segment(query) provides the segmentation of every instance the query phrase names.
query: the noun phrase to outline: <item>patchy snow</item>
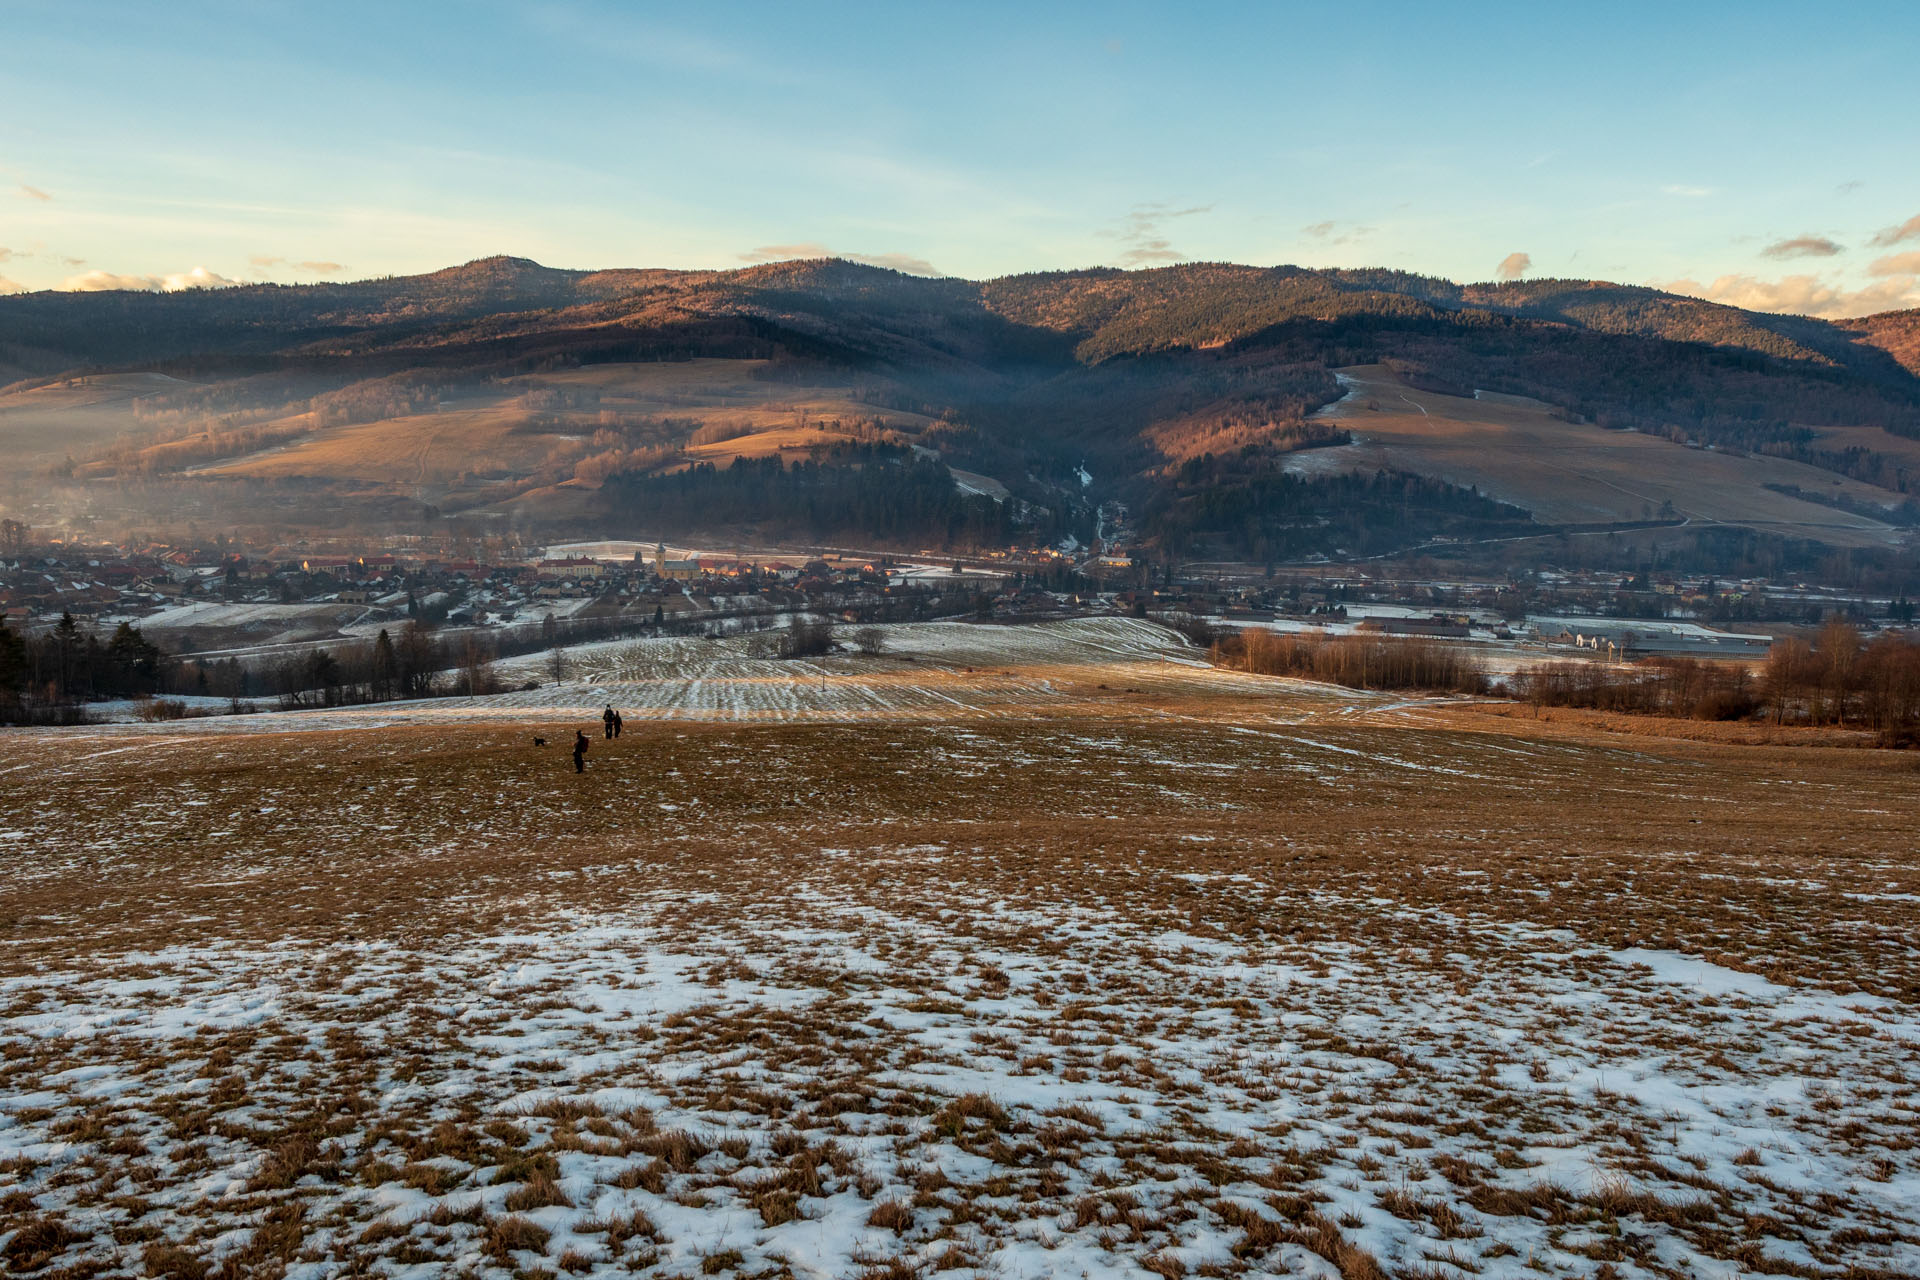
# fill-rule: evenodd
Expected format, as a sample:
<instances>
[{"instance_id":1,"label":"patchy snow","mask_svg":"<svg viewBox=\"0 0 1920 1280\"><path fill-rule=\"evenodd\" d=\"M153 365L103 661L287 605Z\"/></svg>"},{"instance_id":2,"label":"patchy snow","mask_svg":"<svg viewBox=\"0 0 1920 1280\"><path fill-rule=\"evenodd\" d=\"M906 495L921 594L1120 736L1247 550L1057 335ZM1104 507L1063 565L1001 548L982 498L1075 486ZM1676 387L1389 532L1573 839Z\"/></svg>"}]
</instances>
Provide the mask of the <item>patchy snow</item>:
<instances>
[{"instance_id":1,"label":"patchy snow","mask_svg":"<svg viewBox=\"0 0 1920 1280\"><path fill-rule=\"evenodd\" d=\"M1556 934L1463 930L1477 964L1448 988L1421 958L1341 943L1275 949L1153 928L1090 902L1045 912L986 907L953 927L846 902L824 875L765 912L713 917L692 947L645 907L445 943L158 949L0 983L0 1043L38 1056L35 1086L0 1097L0 1162L48 1213L79 1205L94 1182L68 1176L84 1160L134 1178L120 1198L73 1220L157 1239L196 1234L217 1252L259 1241L272 1204L301 1206L303 1257L385 1237L460 1268L553 1265L571 1252L586 1271L654 1267L847 1276L880 1259L947 1260L963 1275L1105 1274L1155 1253L1192 1269L1252 1256L1326 1275L1325 1232L1396 1273L1434 1260L1492 1278L1582 1272L1588 1245L1628 1229L1674 1274L1719 1274L1709 1242L1725 1194L1772 1215L1753 1265L1838 1257L1903 1273L1920 1265L1914 1232L1920 1175L1891 1100L1920 1086L1920 1020L1910 1007L1788 987L1674 952L1567 952ZM316 1118L322 1143L272 1137L308 1100L335 1099ZM542 1228L500 1247L501 1223L517 1216Z\"/></svg>"}]
</instances>

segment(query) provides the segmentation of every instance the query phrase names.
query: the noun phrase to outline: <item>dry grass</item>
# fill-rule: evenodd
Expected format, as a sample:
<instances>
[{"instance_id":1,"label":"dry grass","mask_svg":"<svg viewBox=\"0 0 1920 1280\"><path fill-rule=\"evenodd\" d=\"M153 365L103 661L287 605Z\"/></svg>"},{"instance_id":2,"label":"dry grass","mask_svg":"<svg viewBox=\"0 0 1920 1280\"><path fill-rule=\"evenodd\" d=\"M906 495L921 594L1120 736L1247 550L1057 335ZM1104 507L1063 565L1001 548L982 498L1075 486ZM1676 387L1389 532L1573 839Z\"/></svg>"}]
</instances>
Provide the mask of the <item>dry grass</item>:
<instances>
[{"instance_id":1,"label":"dry grass","mask_svg":"<svg viewBox=\"0 0 1920 1280\"><path fill-rule=\"evenodd\" d=\"M1342 369L1356 383L1359 395L1342 404L1331 420L1361 437L1355 446L1303 455L1303 465L1368 471L1384 467L1410 470L1490 492L1533 511L1542 522L1559 524L1641 520L1670 502L1679 514L1730 524L1750 524L1844 546L1889 545L1893 535L1865 520L1768 490L1769 482L1875 501L1886 501L1889 492L1787 460L1687 448L1657 437L1561 421L1543 407L1518 397L1470 399L1409 388L1381 365ZM1874 427L1830 433L1835 448L1843 438L1872 436L1874 448L1905 455L1915 447Z\"/></svg>"},{"instance_id":2,"label":"dry grass","mask_svg":"<svg viewBox=\"0 0 1920 1280\"><path fill-rule=\"evenodd\" d=\"M1916 1134L1920 776L1899 753L1797 750L1605 735L1584 726L1329 693L1168 665L1148 694L1101 701L1087 673L1051 672L1052 701L863 723L637 724L580 779L512 722L269 732L213 728L37 731L0 738L0 822L11 873L0 904L0 1254L12 1272L145 1262L155 1274L465 1267L479 1273L773 1274L822 1240L854 1242L825 1265L833 1274L987 1275L1039 1258L1058 1273L1433 1275L1689 1273L1790 1268L1808 1276L1893 1275L1916 1270ZM1672 952L1698 958L1679 977L1652 967Z\"/></svg>"}]
</instances>

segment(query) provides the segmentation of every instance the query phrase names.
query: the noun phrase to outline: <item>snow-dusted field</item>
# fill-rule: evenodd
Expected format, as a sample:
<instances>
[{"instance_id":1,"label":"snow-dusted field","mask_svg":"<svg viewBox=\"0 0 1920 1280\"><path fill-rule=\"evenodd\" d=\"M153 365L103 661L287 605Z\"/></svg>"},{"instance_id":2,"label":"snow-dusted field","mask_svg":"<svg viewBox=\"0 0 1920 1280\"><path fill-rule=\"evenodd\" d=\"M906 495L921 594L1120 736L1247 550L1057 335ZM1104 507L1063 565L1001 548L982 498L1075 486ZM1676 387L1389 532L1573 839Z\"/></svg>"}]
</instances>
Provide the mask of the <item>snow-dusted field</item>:
<instances>
[{"instance_id":1,"label":"snow-dusted field","mask_svg":"<svg viewBox=\"0 0 1920 1280\"><path fill-rule=\"evenodd\" d=\"M681 718L635 717L582 776L526 732L560 707L415 721L312 715L8 734L0 746L0 1267L31 1276L627 1275L1040 1276L1296 1274L1325 1277L1920 1275L1920 773L1900 754L1589 738L1565 727L1469 722L1428 705L1200 671L1164 638L1092 633L1079 654L975 629L930 629L886 660L832 659L754 705L736 690ZM697 641L686 655L614 645L584 657L583 707L614 687L630 709L682 679L748 681ZM938 718L897 697L862 720L840 713L890 663L958 704ZM960 701L989 664L996 694ZM802 700L824 678L839 702Z\"/></svg>"}]
</instances>

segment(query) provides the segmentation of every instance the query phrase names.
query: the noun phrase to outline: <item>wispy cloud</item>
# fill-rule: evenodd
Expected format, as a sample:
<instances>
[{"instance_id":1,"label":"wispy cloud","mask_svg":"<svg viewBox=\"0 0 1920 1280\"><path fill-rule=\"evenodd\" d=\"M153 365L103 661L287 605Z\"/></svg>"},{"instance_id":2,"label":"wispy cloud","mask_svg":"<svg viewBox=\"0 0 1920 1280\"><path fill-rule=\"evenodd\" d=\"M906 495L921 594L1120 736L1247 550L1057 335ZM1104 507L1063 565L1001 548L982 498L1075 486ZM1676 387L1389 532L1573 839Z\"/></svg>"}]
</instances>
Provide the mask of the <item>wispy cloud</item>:
<instances>
[{"instance_id":1,"label":"wispy cloud","mask_svg":"<svg viewBox=\"0 0 1920 1280\"><path fill-rule=\"evenodd\" d=\"M1886 228L1874 236L1870 243L1877 247L1884 247L1914 239L1920 239L1920 214L1916 214L1899 225Z\"/></svg>"},{"instance_id":2,"label":"wispy cloud","mask_svg":"<svg viewBox=\"0 0 1920 1280\"><path fill-rule=\"evenodd\" d=\"M1707 284L1687 278L1660 284L1662 289L1754 311L1842 318L1920 306L1920 274L1891 274L1861 289L1850 289L1812 275L1790 275L1773 281L1746 275L1724 275Z\"/></svg>"},{"instance_id":3,"label":"wispy cloud","mask_svg":"<svg viewBox=\"0 0 1920 1280\"><path fill-rule=\"evenodd\" d=\"M6 247L0 247L0 263L6 262L15 256L14 251Z\"/></svg>"},{"instance_id":4,"label":"wispy cloud","mask_svg":"<svg viewBox=\"0 0 1920 1280\"><path fill-rule=\"evenodd\" d=\"M1850 180L1838 184L1835 189L1835 193L1839 195L1849 195L1866 185L1860 180Z\"/></svg>"},{"instance_id":5,"label":"wispy cloud","mask_svg":"<svg viewBox=\"0 0 1920 1280\"><path fill-rule=\"evenodd\" d=\"M794 242L790 243L759 246L737 255L742 262L759 263L800 259L830 258L836 255L822 242Z\"/></svg>"},{"instance_id":6,"label":"wispy cloud","mask_svg":"<svg viewBox=\"0 0 1920 1280\"><path fill-rule=\"evenodd\" d=\"M1343 245L1367 237L1376 229L1372 226L1356 224L1342 224L1332 220L1327 220L1301 227L1301 233L1311 238L1332 245Z\"/></svg>"},{"instance_id":7,"label":"wispy cloud","mask_svg":"<svg viewBox=\"0 0 1920 1280\"><path fill-rule=\"evenodd\" d=\"M941 277L946 274L925 258L902 253L888 253L871 255L853 254L848 256L854 261L911 275L930 277Z\"/></svg>"},{"instance_id":8,"label":"wispy cloud","mask_svg":"<svg viewBox=\"0 0 1920 1280\"><path fill-rule=\"evenodd\" d=\"M1709 187L1685 184L1668 184L1661 188L1662 192L1668 195L1686 198L1704 198L1713 194L1713 189Z\"/></svg>"},{"instance_id":9,"label":"wispy cloud","mask_svg":"<svg viewBox=\"0 0 1920 1280\"><path fill-rule=\"evenodd\" d=\"M279 266L289 266L318 275L337 274L345 268L338 262L309 260L299 261L292 261L283 256L256 254L249 257L249 264L258 270L266 270Z\"/></svg>"},{"instance_id":10,"label":"wispy cloud","mask_svg":"<svg viewBox=\"0 0 1920 1280\"><path fill-rule=\"evenodd\" d=\"M1134 206L1116 230L1097 232L1099 236L1118 239L1126 246L1119 260L1130 268L1181 261L1187 256L1172 245L1167 227L1171 221L1211 212L1213 205L1174 208L1162 203L1147 203Z\"/></svg>"},{"instance_id":11,"label":"wispy cloud","mask_svg":"<svg viewBox=\"0 0 1920 1280\"><path fill-rule=\"evenodd\" d=\"M1869 264L1867 270L1870 275L1881 277L1904 275L1920 275L1920 251L1910 251L1881 257Z\"/></svg>"},{"instance_id":12,"label":"wispy cloud","mask_svg":"<svg viewBox=\"0 0 1920 1280\"><path fill-rule=\"evenodd\" d=\"M18 186L18 191L27 198L42 202L52 201L53 197L45 191L21 182Z\"/></svg>"},{"instance_id":13,"label":"wispy cloud","mask_svg":"<svg viewBox=\"0 0 1920 1280\"><path fill-rule=\"evenodd\" d=\"M25 286L0 276L0 295L7 295L24 293L29 291Z\"/></svg>"},{"instance_id":14,"label":"wispy cloud","mask_svg":"<svg viewBox=\"0 0 1920 1280\"><path fill-rule=\"evenodd\" d=\"M1843 247L1829 238L1808 233L1803 235L1774 242L1761 250L1761 256L1776 259L1786 259L1804 257L1830 257L1843 253Z\"/></svg>"},{"instance_id":15,"label":"wispy cloud","mask_svg":"<svg viewBox=\"0 0 1920 1280\"><path fill-rule=\"evenodd\" d=\"M90 292L122 290L144 292L179 292L193 289L233 287L241 283L200 267L195 267L188 271L161 276L145 275L124 275L98 270L64 280L58 287L62 291Z\"/></svg>"},{"instance_id":16,"label":"wispy cloud","mask_svg":"<svg viewBox=\"0 0 1920 1280\"><path fill-rule=\"evenodd\" d=\"M946 274L925 258L903 253L878 253L836 252L822 242L796 242L759 246L737 255L741 261L752 263L836 258L924 277L942 277Z\"/></svg>"},{"instance_id":17,"label":"wispy cloud","mask_svg":"<svg viewBox=\"0 0 1920 1280\"><path fill-rule=\"evenodd\" d=\"M1516 281L1532 268L1531 256L1524 252L1514 252L1503 258L1496 269L1497 277L1503 281Z\"/></svg>"}]
</instances>

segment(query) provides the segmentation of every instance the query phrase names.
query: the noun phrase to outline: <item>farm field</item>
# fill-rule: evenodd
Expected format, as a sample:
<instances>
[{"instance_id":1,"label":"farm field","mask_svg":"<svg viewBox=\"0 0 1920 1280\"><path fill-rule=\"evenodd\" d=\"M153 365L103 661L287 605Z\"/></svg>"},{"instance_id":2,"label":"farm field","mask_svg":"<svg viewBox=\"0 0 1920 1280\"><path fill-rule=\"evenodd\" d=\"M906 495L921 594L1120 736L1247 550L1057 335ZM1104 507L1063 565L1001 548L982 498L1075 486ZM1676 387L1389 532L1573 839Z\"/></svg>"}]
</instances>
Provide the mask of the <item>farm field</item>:
<instances>
[{"instance_id":1,"label":"farm field","mask_svg":"<svg viewBox=\"0 0 1920 1280\"><path fill-rule=\"evenodd\" d=\"M1418 390L1405 384L1383 366L1369 365L1340 370L1349 394L1322 414L1353 430L1354 444L1296 454L1292 465L1304 471L1404 469L1471 486L1532 511L1538 520L1550 524L1636 521L1654 516L1669 502L1676 515L1698 522L1742 525L1847 546L1889 545L1898 541L1898 531L1876 521L1769 490L1768 483L1884 504L1898 495L1788 460L1688 448L1658 437L1562 421L1537 401L1488 393L1473 399ZM1864 429L1830 433L1833 448L1857 443L1904 457L1912 442Z\"/></svg>"},{"instance_id":2,"label":"farm field","mask_svg":"<svg viewBox=\"0 0 1920 1280\"><path fill-rule=\"evenodd\" d=\"M1468 702L1380 695L1214 670L1168 631L1126 619L1034 627L889 627L884 654L773 663L732 642L614 642L577 651L565 682L498 698L0 735L0 1258L12 1274L963 1277L1292 1274L1331 1277L1920 1276L1920 775L1909 754L1618 738L1579 726L1479 715ZM559 742L611 700L628 722L575 776Z\"/></svg>"}]
</instances>

